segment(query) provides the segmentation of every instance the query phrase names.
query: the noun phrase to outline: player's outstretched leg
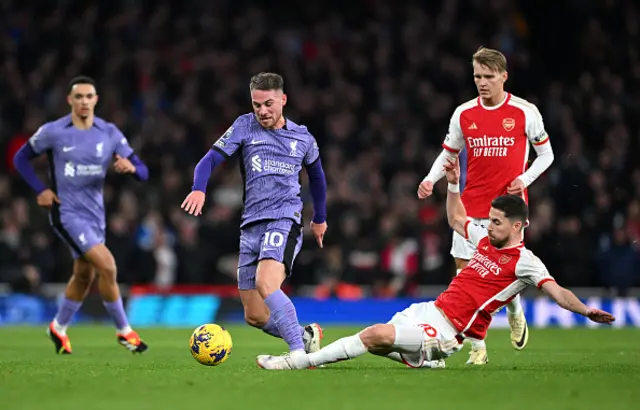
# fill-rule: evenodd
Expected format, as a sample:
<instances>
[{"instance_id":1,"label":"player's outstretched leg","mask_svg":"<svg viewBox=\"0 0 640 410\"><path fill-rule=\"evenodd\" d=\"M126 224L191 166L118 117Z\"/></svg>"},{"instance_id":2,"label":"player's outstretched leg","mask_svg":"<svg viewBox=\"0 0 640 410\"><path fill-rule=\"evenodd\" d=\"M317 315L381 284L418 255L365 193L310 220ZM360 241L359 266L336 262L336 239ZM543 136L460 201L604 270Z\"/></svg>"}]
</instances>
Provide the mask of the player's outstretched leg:
<instances>
[{"instance_id":1,"label":"player's outstretched leg","mask_svg":"<svg viewBox=\"0 0 640 410\"><path fill-rule=\"evenodd\" d=\"M256 274L256 288L262 297L270 313L270 317L277 328L278 332L289 346L291 354L305 354L305 347L302 333L299 325L295 308L293 304L289 298L280 288L285 278L285 268L284 264L272 259L264 259L259 262Z\"/></svg>"},{"instance_id":2,"label":"player's outstretched leg","mask_svg":"<svg viewBox=\"0 0 640 410\"><path fill-rule=\"evenodd\" d=\"M119 289L117 282L117 271L115 261L112 254L105 245L99 244L90 249L84 256L97 270L99 282L99 291L106 309L113 320L117 329L116 336L118 343L126 348L133 353L142 353L148 349L148 345L140 339L139 335L130 327L127 319Z\"/></svg>"},{"instance_id":3,"label":"player's outstretched leg","mask_svg":"<svg viewBox=\"0 0 640 410\"><path fill-rule=\"evenodd\" d=\"M85 298L89 291L95 276L95 271L92 265L80 257L74 260L73 273L66 287L64 297L59 307L57 314L47 329L47 333L54 344L56 353L61 354L71 354L72 350L70 341L66 331L74 315L80 308Z\"/></svg>"},{"instance_id":4,"label":"player's outstretched leg","mask_svg":"<svg viewBox=\"0 0 640 410\"><path fill-rule=\"evenodd\" d=\"M377 324L363 330L358 334L340 339L328 345L317 352L305 355L290 355L276 356L262 355L257 357L257 362L260 367L269 370L284 370L303 369L352 359L360 356L368 352L379 352L385 350L410 354L420 354L424 340L424 330L416 326L407 326L387 324Z\"/></svg>"},{"instance_id":5,"label":"player's outstretched leg","mask_svg":"<svg viewBox=\"0 0 640 410\"><path fill-rule=\"evenodd\" d=\"M528 341L529 333L527 324L523 309L522 307L520 295L518 293L507 305L507 315L511 331L510 336L513 347L517 350L521 350L525 348Z\"/></svg>"},{"instance_id":6,"label":"player's outstretched leg","mask_svg":"<svg viewBox=\"0 0 640 410\"><path fill-rule=\"evenodd\" d=\"M249 325L260 329L265 333L278 338L283 338L279 331L273 316L259 292L255 289L240 289L239 291L241 300L244 308L245 320ZM305 326L298 325L299 331L303 338L304 348L305 352L310 353L318 351L323 337L322 329L316 322ZM255 286L255 281L252 285L244 282L239 285L245 287ZM245 270L250 267L241 268L241 271ZM253 275L249 275L255 277L255 271ZM243 274L242 277L249 276Z\"/></svg>"}]
</instances>

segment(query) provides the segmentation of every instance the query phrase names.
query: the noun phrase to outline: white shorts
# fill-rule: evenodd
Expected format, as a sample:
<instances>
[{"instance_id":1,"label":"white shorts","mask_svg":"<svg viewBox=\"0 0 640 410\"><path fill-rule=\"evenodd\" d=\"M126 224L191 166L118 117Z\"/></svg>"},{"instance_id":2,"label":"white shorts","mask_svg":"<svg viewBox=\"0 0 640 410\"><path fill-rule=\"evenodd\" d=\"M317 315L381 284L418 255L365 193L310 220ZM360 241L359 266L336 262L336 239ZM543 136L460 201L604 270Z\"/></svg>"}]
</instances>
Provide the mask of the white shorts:
<instances>
[{"instance_id":1,"label":"white shorts","mask_svg":"<svg viewBox=\"0 0 640 410\"><path fill-rule=\"evenodd\" d=\"M468 241L462 236L455 231L453 231L452 247L451 248L450 254L455 258L466 260L471 260L476 250L476 248L472 243ZM488 219L470 219L472 223L487 228L489 224L490 220Z\"/></svg>"},{"instance_id":2,"label":"white shorts","mask_svg":"<svg viewBox=\"0 0 640 410\"><path fill-rule=\"evenodd\" d=\"M435 306L435 302L431 302L414 303L404 310L395 314L387 324L410 326L416 326L421 327L424 331L424 337L423 346L420 352L411 354L401 353L401 357L406 364L411 367L421 367L425 361L444 359L459 351L463 347L461 338L457 337L458 332Z\"/></svg>"}]
</instances>

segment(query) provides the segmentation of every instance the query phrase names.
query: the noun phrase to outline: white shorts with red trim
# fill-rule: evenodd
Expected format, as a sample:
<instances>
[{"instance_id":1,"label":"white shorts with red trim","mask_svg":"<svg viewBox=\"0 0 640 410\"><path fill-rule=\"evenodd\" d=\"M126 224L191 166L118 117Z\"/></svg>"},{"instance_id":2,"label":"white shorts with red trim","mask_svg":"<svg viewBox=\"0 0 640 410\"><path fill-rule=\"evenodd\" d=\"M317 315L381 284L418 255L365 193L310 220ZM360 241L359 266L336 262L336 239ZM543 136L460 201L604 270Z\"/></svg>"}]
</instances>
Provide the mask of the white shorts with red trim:
<instances>
[{"instance_id":1,"label":"white shorts with red trim","mask_svg":"<svg viewBox=\"0 0 640 410\"><path fill-rule=\"evenodd\" d=\"M473 256L476 251L476 247L462 236L455 231L453 231L452 245L451 249L450 254L455 258L466 260L471 260ZM489 219L470 219L471 223L487 228L489 224Z\"/></svg>"},{"instance_id":2,"label":"white shorts with red trim","mask_svg":"<svg viewBox=\"0 0 640 410\"><path fill-rule=\"evenodd\" d=\"M388 323L393 325L410 326L417 326L423 329L424 333L424 337L423 346L420 352L411 354L401 353L404 363L411 367L420 367L426 361L445 359L463 348L462 339L456 330L436 307L434 301L429 302L417 303L411 305L406 309L400 312L396 313Z\"/></svg>"}]
</instances>

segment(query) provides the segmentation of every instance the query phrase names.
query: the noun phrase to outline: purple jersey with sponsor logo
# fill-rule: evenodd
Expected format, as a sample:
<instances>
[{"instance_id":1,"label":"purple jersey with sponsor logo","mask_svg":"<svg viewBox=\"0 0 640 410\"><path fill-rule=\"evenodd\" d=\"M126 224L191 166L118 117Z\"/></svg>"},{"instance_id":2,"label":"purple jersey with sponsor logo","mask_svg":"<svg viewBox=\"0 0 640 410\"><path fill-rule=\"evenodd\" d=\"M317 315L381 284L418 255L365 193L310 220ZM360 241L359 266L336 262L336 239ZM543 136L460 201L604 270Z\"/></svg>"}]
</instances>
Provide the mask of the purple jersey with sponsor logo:
<instances>
[{"instance_id":1,"label":"purple jersey with sponsor logo","mask_svg":"<svg viewBox=\"0 0 640 410\"><path fill-rule=\"evenodd\" d=\"M46 123L29 139L29 143L36 154L47 154L49 162L52 189L57 195L61 203L52 210L52 218L63 223L78 219L88 221L102 229L105 227L105 214L103 194L103 184L108 167L113 163L115 153L126 158L134 153L126 138L115 125L96 117L91 128L83 130L74 127L70 114L55 121Z\"/></svg>"},{"instance_id":2,"label":"purple jersey with sponsor logo","mask_svg":"<svg viewBox=\"0 0 640 410\"><path fill-rule=\"evenodd\" d=\"M239 116L230 128L214 144L212 148L228 158L237 152L240 157L240 165L244 183L244 208L241 227L259 220L273 220L288 218L300 224L303 204L300 195L300 173L303 167L310 166L319 159L319 151L315 139L304 126L298 125L287 119L285 127L273 130L263 128L252 113Z\"/></svg>"}]
</instances>

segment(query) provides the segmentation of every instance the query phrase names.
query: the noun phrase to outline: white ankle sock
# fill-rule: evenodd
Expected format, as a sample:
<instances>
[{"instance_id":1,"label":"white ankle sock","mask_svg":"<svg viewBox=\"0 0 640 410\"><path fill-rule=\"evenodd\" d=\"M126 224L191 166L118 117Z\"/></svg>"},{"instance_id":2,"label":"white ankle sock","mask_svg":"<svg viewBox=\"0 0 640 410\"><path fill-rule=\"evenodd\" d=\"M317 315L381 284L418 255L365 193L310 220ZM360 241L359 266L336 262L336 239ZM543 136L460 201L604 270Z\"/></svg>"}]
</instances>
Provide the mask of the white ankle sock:
<instances>
[{"instance_id":1,"label":"white ankle sock","mask_svg":"<svg viewBox=\"0 0 640 410\"><path fill-rule=\"evenodd\" d=\"M66 335L66 331L68 327L69 326L64 326L59 323L55 317L53 321L53 326L56 332L61 335L63 336Z\"/></svg>"},{"instance_id":2,"label":"white ankle sock","mask_svg":"<svg viewBox=\"0 0 640 410\"><path fill-rule=\"evenodd\" d=\"M518 315L522 312L522 308L520 295L518 293L507 305L507 311L509 315L514 315L512 316Z\"/></svg>"},{"instance_id":3,"label":"white ankle sock","mask_svg":"<svg viewBox=\"0 0 640 410\"><path fill-rule=\"evenodd\" d=\"M126 335L131 332L132 332L132 328L129 326L127 326L121 329L117 329L117 333L122 335Z\"/></svg>"}]
</instances>

